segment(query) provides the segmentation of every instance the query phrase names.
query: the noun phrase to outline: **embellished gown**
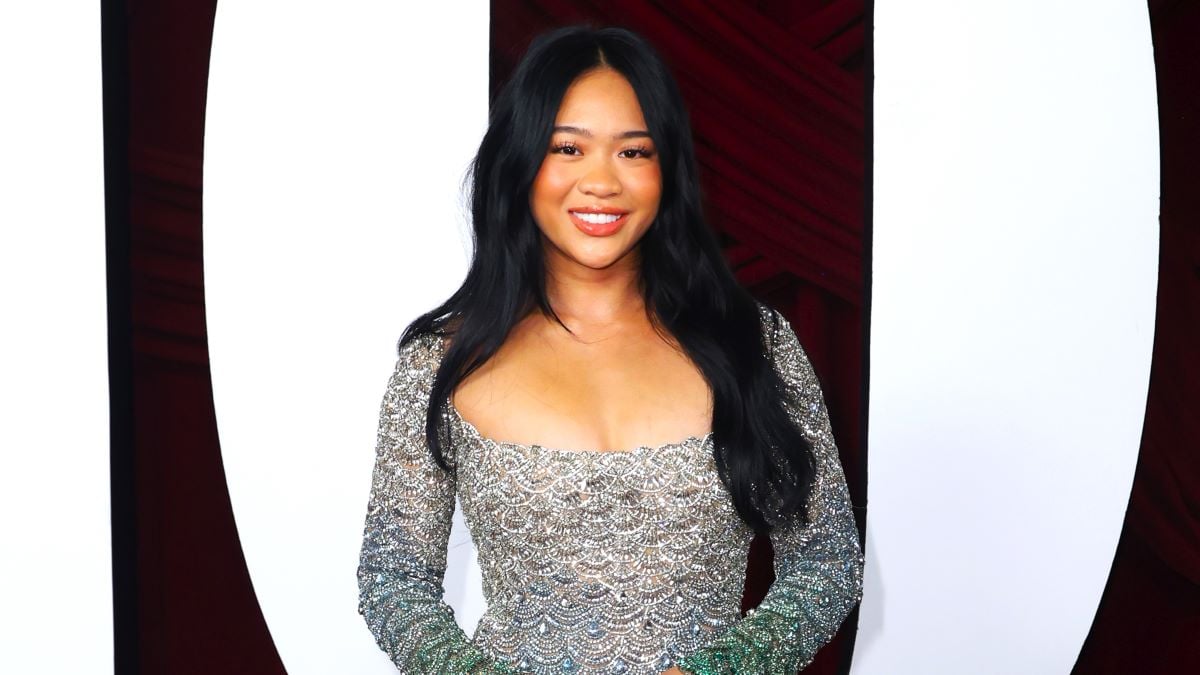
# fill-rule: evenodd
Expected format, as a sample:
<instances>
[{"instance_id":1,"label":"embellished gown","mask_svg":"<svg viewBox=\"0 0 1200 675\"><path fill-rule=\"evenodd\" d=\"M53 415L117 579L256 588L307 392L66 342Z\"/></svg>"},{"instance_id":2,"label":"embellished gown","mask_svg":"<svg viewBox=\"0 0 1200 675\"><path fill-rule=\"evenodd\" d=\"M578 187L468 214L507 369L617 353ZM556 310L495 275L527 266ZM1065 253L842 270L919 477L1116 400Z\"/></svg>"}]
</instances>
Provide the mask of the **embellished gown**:
<instances>
[{"instance_id":1,"label":"embellished gown","mask_svg":"<svg viewBox=\"0 0 1200 675\"><path fill-rule=\"evenodd\" d=\"M813 444L817 471L806 526L792 520L771 530L776 578L760 606L743 617L739 610L752 531L738 516L716 470L711 434L661 446L621 451L569 451L486 439L449 404L444 413L453 443L446 453L450 474L436 466L424 441L424 423L432 381L442 355L442 339L424 335L405 345L386 390L380 414L377 455L358 572L359 609L379 645L403 673L566 673L657 674L674 665L687 673L796 673L828 641L861 597L863 561L846 485L817 378L792 329L781 315L763 307L764 348L798 403L788 410ZM462 631L442 597L448 538L457 494L478 553L487 608L471 638Z\"/></svg>"}]
</instances>

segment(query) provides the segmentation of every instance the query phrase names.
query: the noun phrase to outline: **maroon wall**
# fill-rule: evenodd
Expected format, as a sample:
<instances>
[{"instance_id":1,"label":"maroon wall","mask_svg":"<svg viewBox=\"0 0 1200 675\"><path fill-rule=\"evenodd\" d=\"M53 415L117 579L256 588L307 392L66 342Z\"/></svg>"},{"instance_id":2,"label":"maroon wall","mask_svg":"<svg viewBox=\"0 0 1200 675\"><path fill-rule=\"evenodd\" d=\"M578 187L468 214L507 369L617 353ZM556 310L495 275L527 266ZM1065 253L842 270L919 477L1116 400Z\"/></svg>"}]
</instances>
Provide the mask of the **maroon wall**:
<instances>
[{"instance_id":1,"label":"maroon wall","mask_svg":"<svg viewBox=\"0 0 1200 675\"><path fill-rule=\"evenodd\" d=\"M136 588L114 590L131 598L129 606L117 608L119 672L182 675L242 674L265 675L284 672L257 603L242 554L227 491L217 435L208 358L203 285L201 195L205 98L215 0L131 0L105 4L106 22L123 21L126 35L127 155L128 214L124 224L129 261L128 336L132 358L128 377L132 406L130 446L113 450L128 455L132 495L113 496L134 506L133 522L113 522L126 550L114 550L115 566L135 570ZM110 242L116 224L110 217Z\"/></svg>"}]
</instances>

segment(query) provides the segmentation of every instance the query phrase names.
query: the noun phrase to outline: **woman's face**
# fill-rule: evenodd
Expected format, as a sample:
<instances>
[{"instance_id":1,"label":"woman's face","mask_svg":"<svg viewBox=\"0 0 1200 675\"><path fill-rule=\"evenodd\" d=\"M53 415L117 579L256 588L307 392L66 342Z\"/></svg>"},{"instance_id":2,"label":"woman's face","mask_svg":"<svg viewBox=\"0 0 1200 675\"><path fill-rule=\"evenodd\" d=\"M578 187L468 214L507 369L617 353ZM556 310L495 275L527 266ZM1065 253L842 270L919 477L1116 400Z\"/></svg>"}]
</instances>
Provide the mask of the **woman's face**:
<instances>
[{"instance_id":1,"label":"woman's face","mask_svg":"<svg viewBox=\"0 0 1200 675\"><path fill-rule=\"evenodd\" d=\"M548 256L560 259L547 261L551 268L562 262L597 270L609 268L619 261L635 262L632 252L657 215L662 189L659 159L632 85L614 69L602 68L583 73L566 91L556 118L555 127L547 153L532 186L530 201L532 214L543 235Z\"/></svg>"}]
</instances>

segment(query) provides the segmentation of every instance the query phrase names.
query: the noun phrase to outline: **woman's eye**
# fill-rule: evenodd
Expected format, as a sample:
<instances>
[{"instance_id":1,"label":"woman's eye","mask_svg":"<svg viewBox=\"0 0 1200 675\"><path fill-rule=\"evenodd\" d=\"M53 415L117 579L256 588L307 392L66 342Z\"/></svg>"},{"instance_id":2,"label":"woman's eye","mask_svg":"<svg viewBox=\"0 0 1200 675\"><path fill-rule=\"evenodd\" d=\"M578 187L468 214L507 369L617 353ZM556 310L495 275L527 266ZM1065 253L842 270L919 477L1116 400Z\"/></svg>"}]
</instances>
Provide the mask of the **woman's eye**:
<instances>
[{"instance_id":1,"label":"woman's eye","mask_svg":"<svg viewBox=\"0 0 1200 675\"><path fill-rule=\"evenodd\" d=\"M559 144L552 147L552 152L559 154L562 154L570 156L575 156L580 154L579 148L572 144Z\"/></svg>"},{"instance_id":2,"label":"woman's eye","mask_svg":"<svg viewBox=\"0 0 1200 675\"><path fill-rule=\"evenodd\" d=\"M648 148L642 147L637 147L635 148L630 148L623 150L618 155L628 159L647 158L651 157L653 153Z\"/></svg>"}]
</instances>

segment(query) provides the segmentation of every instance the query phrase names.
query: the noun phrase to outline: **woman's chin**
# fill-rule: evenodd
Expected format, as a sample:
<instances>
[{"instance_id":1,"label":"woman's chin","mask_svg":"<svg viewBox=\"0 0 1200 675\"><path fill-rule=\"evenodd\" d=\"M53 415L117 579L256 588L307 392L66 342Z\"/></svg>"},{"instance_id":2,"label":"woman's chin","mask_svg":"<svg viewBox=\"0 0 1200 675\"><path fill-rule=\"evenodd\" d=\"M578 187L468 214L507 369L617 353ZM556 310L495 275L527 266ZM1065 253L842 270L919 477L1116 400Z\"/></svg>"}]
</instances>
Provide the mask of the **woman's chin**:
<instances>
[{"instance_id":1,"label":"woman's chin","mask_svg":"<svg viewBox=\"0 0 1200 675\"><path fill-rule=\"evenodd\" d=\"M632 264L636 258L633 254L635 249L628 249L622 246L591 246L580 248L570 252L569 258L579 265L595 270L608 270L616 266L621 266L625 264Z\"/></svg>"},{"instance_id":2,"label":"woman's chin","mask_svg":"<svg viewBox=\"0 0 1200 675\"><path fill-rule=\"evenodd\" d=\"M611 268L620 260L620 256L585 256L572 258L579 266L598 271L607 270Z\"/></svg>"},{"instance_id":3,"label":"woman's chin","mask_svg":"<svg viewBox=\"0 0 1200 675\"><path fill-rule=\"evenodd\" d=\"M569 241L566 246L550 245L547 249L548 256L558 259L546 261L552 266L563 264L569 267L584 268L597 271L604 271L636 262L636 244L632 247L625 241L621 241L616 238L590 238L583 241Z\"/></svg>"}]
</instances>

